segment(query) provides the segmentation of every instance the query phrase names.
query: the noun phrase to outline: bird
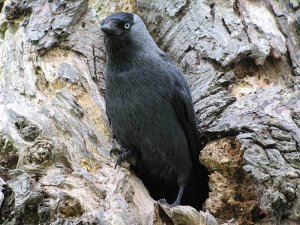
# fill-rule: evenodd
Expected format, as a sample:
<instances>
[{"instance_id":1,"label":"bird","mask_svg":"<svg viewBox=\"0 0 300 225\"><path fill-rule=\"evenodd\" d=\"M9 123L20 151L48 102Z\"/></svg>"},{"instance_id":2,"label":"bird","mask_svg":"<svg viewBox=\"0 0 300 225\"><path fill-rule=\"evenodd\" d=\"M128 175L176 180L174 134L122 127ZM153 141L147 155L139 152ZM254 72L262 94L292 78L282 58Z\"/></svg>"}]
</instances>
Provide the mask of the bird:
<instances>
[{"instance_id":1,"label":"bird","mask_svg":"<svg viewBox=\"0 0 300 225\"><path fill-rule=\"evenodd\" d=\"M185 188L189 185L193 185L199 197L193 196L200 203L204 202L209 192L207 171L205 167L200 164L198 159L201 146L191 92L185 77L164 51L160 49L147 29L142 19L137 14L126 12L116 12L105 18L101 23L101 29L104 34L104 42L107 58L105 70L105 95L106 113L115 136L121 147L121 153L117 161L118 166L131 155L138 155L140 167L148 176L165 183L177 183L176 200L169 206L173 207L180 205Z\"/></svg>"}]
</instances>

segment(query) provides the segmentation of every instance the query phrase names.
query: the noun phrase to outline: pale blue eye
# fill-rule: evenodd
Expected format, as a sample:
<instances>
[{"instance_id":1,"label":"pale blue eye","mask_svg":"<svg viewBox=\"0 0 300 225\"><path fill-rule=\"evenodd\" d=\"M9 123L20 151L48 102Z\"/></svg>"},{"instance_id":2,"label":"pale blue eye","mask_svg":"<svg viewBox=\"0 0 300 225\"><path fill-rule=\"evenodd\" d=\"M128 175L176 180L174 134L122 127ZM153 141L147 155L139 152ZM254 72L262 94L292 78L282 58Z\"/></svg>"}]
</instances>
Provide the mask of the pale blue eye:
<instances>
[{"instance_id":1,"label":"pale blue eye","mask_svg":"<svg viewBox=\"0 0 300 225\"><path fill-rule=\"evenodd\" d=\"M129 29L130 27L130 23L125 23L124 27L125 29Z\"/></svg>"}]
</instances>

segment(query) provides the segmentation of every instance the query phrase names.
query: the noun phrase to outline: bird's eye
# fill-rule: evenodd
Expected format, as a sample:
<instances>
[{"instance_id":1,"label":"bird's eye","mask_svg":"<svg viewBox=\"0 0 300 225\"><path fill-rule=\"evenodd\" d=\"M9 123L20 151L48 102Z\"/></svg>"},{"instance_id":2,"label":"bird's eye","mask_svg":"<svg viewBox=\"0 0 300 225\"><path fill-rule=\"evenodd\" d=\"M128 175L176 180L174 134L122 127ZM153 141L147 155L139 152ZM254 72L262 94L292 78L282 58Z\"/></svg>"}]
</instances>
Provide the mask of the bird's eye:
<instances>
[{"instance_id":1,"label":"bird's eye","mask_svg":"<svg viewBox=\"0 0 300 225\"><path fill-rule=\"evenodd\" d=\"M124 27L125 29L129 29L130 27L130 23L125 23Z\"/></svg>"}]
</instances>

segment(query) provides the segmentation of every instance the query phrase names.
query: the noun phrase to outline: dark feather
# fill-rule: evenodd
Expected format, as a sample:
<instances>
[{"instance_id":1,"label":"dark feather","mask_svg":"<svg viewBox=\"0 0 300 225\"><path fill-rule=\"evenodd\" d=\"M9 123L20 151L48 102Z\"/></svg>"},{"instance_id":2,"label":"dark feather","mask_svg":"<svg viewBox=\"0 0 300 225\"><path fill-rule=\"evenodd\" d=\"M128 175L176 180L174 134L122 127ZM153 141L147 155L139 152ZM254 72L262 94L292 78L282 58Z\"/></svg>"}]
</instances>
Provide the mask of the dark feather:
<instances>
[{"instance_id":1,"label":"dark feather","mask_svg":"<svg viewBox=\"0 0 300 225\"><path fill-rule=\"evenodd\" d=\"M168 184L171 188L176 181L181 188L187 186L186 195L190 195L198 204L202 203L207 195L208 190L206 169L199 164L198 157L200 149L199 136L196 123L196 119L189 87L184 77L175 64L171 62L164 52L158 48L141 19L132 13L131 28L125 31L119 24L123 24L129 17L125 14L116 14L104 19L105 44L108 55L108 60L106 68L106 103L108 116L117 139L124 148L139 152L141 162L139 167L147 177L153 178L160 184ZM178 204L180 201L180 194L178 194Z\"/></svg>"}]
</instances>

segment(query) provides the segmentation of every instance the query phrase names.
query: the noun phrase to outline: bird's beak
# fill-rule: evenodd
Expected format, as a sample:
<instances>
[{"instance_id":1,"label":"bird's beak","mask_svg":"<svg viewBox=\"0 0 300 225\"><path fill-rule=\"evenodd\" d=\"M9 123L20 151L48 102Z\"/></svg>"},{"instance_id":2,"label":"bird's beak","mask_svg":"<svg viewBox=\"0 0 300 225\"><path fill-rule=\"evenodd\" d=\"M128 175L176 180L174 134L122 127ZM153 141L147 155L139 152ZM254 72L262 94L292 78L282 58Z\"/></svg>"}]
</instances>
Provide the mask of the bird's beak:
<instances>
[{"instance_id":1,"label":"bird's beak","mask_svg":"<svg viewBox=\"0 0 300 225\"><path fill-rule=\"evenodd\" d=\"M103 32L107 32L107 31L111 30L111 24L109 22L105 21L102 22L100 27Z\"/></svg>"},{"instance_id":2,"label":"bird's beak","mask_svg":"<svg viewBox=\"0 0 300 225\"><path fill-rule=\"evenodd\" d=\"M112 20L104 20L101 24L101 26L100 27L103 32L108 34L117 35L118 33L118 29L116 27L116 22Z\"/></svg>"}]
</instances>

